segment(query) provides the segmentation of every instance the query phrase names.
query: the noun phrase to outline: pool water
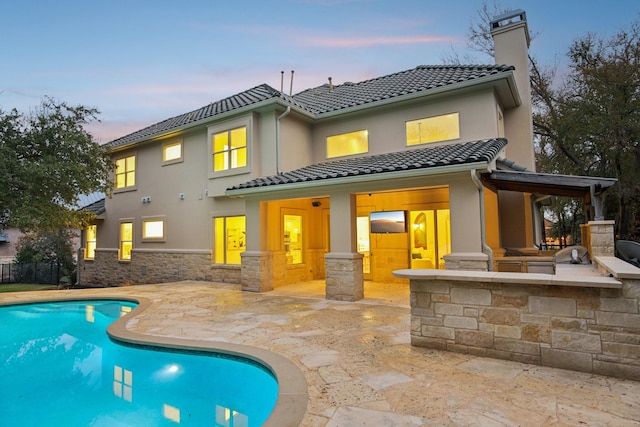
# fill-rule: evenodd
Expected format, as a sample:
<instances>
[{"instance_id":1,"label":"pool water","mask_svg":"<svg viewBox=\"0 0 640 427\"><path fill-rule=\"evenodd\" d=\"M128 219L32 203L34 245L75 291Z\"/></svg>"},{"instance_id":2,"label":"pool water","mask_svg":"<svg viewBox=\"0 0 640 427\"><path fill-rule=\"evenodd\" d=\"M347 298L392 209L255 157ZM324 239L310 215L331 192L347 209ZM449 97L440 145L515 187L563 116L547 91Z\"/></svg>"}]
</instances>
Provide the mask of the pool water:
<instances>
[{"instance_id":1,"label":"pool water","mask_svg":"<svg viewBox=\"0 0 640 427\"><path fill-rule=\"evenodd\" d=\"M0 426L177 426L249 427L261 425L269 416L277 401L278 387L274 376L261 366L249 361L213 353L171 351L122 344L110 339L105 331L108 325L134 308L135 303L107 300L98 300L5 306L0 308L0 360L4 361L0 373Z\"/></svg>"}]
</instances>

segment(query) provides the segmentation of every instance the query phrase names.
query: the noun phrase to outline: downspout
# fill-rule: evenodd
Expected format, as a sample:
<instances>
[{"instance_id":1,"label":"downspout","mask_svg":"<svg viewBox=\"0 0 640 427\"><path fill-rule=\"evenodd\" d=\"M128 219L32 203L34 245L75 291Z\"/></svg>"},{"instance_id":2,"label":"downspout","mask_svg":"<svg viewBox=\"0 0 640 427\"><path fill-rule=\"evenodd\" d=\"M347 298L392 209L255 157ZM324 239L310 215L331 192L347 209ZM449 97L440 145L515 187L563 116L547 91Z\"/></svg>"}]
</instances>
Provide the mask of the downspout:
<instances>
[{"instance_id":1,"label":"downspout","mask_svg":"<svg viewBox=\"0 0 640 427\"><path fill-rule=\"evenodd\" d=\"M482 249L483 253L487 254L489 258L488 269L489 271L493 271L493 258L494 258L492 249L486 244L486 237L485 214L484 191L484 187L478 178L476 169L472 169L470 172L471 174L471 179L478 189L479 195L479 201L481 229L481 237Z\"/></svg>"},{"instance_id":2,"label":"downspout","mask_svg":"<svg viewBox=\"0 0 640 427\"><path fill-rule=\"evenodd\" d=\"M291 107L287 105L287 108L281 115L277 117L276 128L276 172L278 175L281 174L280 165L280 121L285 117L291 112Z\"/></svg>"}]
</instances>

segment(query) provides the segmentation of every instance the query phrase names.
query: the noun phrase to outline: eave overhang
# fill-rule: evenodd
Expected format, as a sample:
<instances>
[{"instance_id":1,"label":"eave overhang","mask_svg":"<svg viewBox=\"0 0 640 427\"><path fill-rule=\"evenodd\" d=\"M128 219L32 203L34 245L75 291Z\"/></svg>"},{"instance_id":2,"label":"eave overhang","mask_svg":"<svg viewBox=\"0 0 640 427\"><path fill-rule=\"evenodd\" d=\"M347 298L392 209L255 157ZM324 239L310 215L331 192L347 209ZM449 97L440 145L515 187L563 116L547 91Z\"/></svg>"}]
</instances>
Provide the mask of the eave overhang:
<instances>
[{"instance_id":1,"label":"eave overhang","mask_svg":"<svg viewBox=\"0 0 640 427\"><path fill-rule=\"evenodd\" d=\"M496 170L489 173L482 174L481 178L484 185L495 191L499 190L521 192L536 194L571 197L578 198L584 198L590 195L593 187L595 194L600 194L615 184L618 180L611 178L589 177L582 176L547 174L541 173Z\"/></svg>"}]
</instances>

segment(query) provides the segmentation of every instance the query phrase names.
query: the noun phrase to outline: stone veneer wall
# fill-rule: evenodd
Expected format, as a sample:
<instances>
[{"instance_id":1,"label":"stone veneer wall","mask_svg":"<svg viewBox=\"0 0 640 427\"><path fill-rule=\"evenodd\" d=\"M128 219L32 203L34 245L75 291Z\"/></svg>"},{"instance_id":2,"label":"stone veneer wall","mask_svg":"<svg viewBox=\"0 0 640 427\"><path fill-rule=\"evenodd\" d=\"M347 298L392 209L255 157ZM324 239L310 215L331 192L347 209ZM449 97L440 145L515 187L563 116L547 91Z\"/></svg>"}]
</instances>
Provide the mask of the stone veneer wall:
<instances>
[{"instance_id":1,"label":"stone veneer wall","mask_svg":"<svg viewBox=\"0 0 640 427\"><path fill-rule=\"evenodd\" d=\"M227 283L240 283L241 266L223 266L211 264L211 255L208 251L200 252L195 251L169 252L133 251L131 261L119 261L117 249L96 249L95 260L85 260L80 257L79 266L79 283L87 285L108 286L119 286L131 284L138 284L161 283L189 280L213 281Z\"/></svg>"},{"instance_id":2,"label":"stone veneer wall","mask_svg":"<svg viewBox=\"0 0 640 427\"><path fill-rule=\"evenodd\" d=\"M609 277L578 277L562 279L549 275L530 275L519 273L486 273L442 272L421 276L408 270L398 272L400 277L410 278L411 298L411 345L459 352L626 378L640 380L640 280L623 279L621 282Z\"/></svg>"},{"instance_id":3,"label":"stone veneer wall","mask_svg":"<svg viewBox=\"0 0 640 427\"><path fill-rule=\"evenodd\" d=\"M363 258L362 254L356 253L328 253L325 255L326 277L326 298L329 299L343 301L356 301L364 298L363 262Z\"/></svg>"},{"instance_id":4,"label":"stone veneer wall","mask_svg":"<svg viewBox=\"0 0 640 427\"><path fill-rule=\"evenodd\" d=\"M614 256L615 248L615 236L614 231L615 221L591 221L584 226L587 235L586 244L587 249L591 257L598 256Z\"/></svg>"},{"instance_id":5,"label":"stone veneer wall","mask_svg":"<svg viewBox=\"0 0 640 427\"><path fill-rule=\"evenodd\" d=\"M242 259L241 278L242 290L253 292L264 292L273 290L273 254L270 252L246 251L240 254Z\"/></svg>"}]
</instances>

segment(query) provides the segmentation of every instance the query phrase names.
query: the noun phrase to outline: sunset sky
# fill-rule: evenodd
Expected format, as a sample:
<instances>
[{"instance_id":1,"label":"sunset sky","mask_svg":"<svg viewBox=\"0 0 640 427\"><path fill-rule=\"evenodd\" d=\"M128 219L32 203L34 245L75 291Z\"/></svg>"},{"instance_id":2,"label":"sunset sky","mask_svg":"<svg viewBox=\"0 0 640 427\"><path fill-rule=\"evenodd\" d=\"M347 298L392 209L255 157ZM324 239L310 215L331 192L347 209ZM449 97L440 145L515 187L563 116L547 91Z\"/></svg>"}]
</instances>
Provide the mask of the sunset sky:
<instances>
[{"instance_id":1,"label":"sunset sky","mask_svg":"<svg viewBox=\"0 0 640 427\"><path fill-rule=\"evenodd\" d=\"M293 92L324 84L331 75L334 84L371 78L427 64L441 64L452 52L467 55L466 37L471 21L476 18L483 2L470 0L340 0L240 1L189 0L181 1L150 0L68 1L31 0L5 1L0 4L2 52L0 71L0 109L28 112L46 96L75 105L82 104L100 109L100 122L89 128L98 141L103 143L170 117L199 108L211 102L264 83L280 89L281 71L285 71L285 92L289 93L291 70L295 70ZM531 32L538 33L531 47L532 54L542 63L564 65L567 48L575 38L591 32L606 37L640 19L640 0L589 1L585 0L504 0L497 3L502 9L525 9ZM492 63L490 58L471 53L480 63Z\"/></svg>"}]
</instances>

